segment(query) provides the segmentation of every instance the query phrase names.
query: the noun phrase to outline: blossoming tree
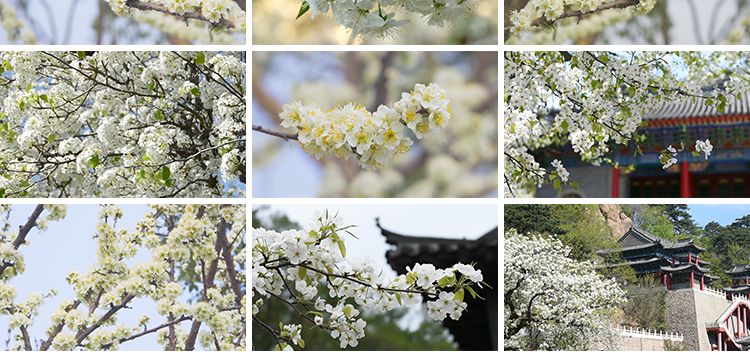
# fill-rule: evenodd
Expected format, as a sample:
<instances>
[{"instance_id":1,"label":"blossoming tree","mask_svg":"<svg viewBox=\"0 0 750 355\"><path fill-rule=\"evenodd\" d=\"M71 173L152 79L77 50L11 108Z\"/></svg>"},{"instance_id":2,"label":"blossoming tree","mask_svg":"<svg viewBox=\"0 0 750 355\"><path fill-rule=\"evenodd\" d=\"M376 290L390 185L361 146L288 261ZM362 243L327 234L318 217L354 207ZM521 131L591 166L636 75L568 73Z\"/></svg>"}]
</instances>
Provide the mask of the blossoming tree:
<instances>
[{"instance_id":1,"label":"blossoming tree","mask_svg":"<svg viewBox=\"0 0 750 355\"><path fill-rule=\"evenodd\" d=\"M245 52L6 52L0 54L4 74L0 80L0 99L4 102L0 113L0 197L202 197L243 195L245 176Z\"/></svg>"},{"instance_id":2,"label":"blossoming tree","mask_svg":"<svg viewBox=\"0 0 750 355\"><path fill-rule=\"evenodd\" d=\"M610 335L611 320L618 305L624 301L624 292L616 281L606 279L596 272L594 265L591 261L578 262L568 257L570 249L552 236L532 234L524 235L511 230L505 232L504 255L504 345L506 350L532 349L537 350L587 350L592 339L600 340Z\"/></svg>"},{"instance_id":3,"label":"blossoming tree","mask_svg":"<svg viewBox=\"0 0 750 355\"><path fill-rule=\"evenodd\" d=\"M0 251L3 256L0 266L0 314L10 315L8 347L13 350L117 350L121 344L141 338L152 338L166 350L193 350L197 344L209 350L244 350L246 339L244 252L245 212L245 205L169 205L151 206L149 211L132 230L121 229L117 224L124 214L119 207L102 205L94 237L97 248L95 262L84 271L70 270L66 279L75 294L74 299L60 301L50 318L44 335L30 333L31 326L39 322L39 307L59 293L56 289L30 293L20 301L14 283L25 277L24 245L44 242L30 237L29 232L36 227L43 231L51 228L51 222L65 218L68 209L62 205L38 205L25 223L16 231L9 227L10 205L3 205L3 225ZM118 321L118 315L129 312L136 299L152 299L156 304L157 314L143 314L135 324ZM133 263L131 259L144 250L151 252L150 260ZM186 291L192 293L191 302L182 296Z\"/></svg>"},{"instance_id":4,"label":"blossoming tree","mask_svg":"<svg viewBox=\"0 0 750 355\"><path fill-rule=\"evenodd\" d=\"M91 24L95 32L95 44L102 44L106 42L132 41L136 38L142 42L147 36L159 42L166 40L173 44L243 44L246 31L245 21L246 4L245 0L104 0L96 0L101 2L98 14ZM76 0L67 4L62 1L53 3L54 9L48 5L41 8L47 15L44 27L36 17L42 12L39 8L30 9L33 5L21 2L18 8L3 0L0 4L0 22L7 33L9 41L27 44L59 44L80 43L81 38L71 38L72 29L86 22L72 21L76 8ZM55 11L66 5L70 7L65 29L55 27ZM117 16L131 20L128 28L131 36L112 30L117 22L108 15ZM151 28L151 32L141 30L138 24L146 24ZM153 36L154 29L162 36ZM59 36L65 31L64 37ZM133 31L139 35L133 36Z\"/></svg>"},{"instance_id":5,"label":"blossoming tree","mask_svg":"<svg viewBox=\"0 0 750 355\"><path fill-rule=\"evenodd\" d=\"M437 196L446 197L476 197L490 195L496 191L497 149L496 89L492 76L497 58L494 53L462 53L455 57L447 53L330 53L312 54L316 63L298 75L289 75L286 66L276 73L275 64L309 56L302 53L255 53L254 98L254 174L265 175L268 168L273 175L281 171L273 167L279 161L289 161L288 155L296 155L297 144L321 166L322 176L320 197L377 197L394 196L417 197ZM294 88L283 105L266 89L288 79L292 79ZM284 175L304 175L304 180L312 181L318 172L300 171ZM347 81L302 80L305 77L335 78L345 74ZM254 182L260 197L266 192L263 179L257 178ZM290 169L301 169L305 166L284 166ZM280 197L271 192L271 197Z\"/></svg>"},{"instance_id":6,"label":"blossoming tree","mask_svg":"<svg viewBox=\"0 0 750 355\"><path fill-rule=\"evenodd\" d=\"M312 326L330 330L331 337L338 340L341 348L356 347L365 334L366 323L352 304L360 305L366 310L386 312L398 307L418 304L427 296L428 316L439 322L448 317L458 320L467 309L464 297L477 297L473 287L484 287L481 270L475 270L472 265L457 263L451 268L437 269L432 264L417 264L412 268L406 268L409 272L392 280L382 280L382 272L371 258L346 259L345 233L354 237L350 229L355 226L345 224L341 216L317 212L306 229L284 231L280 233L259 228L252 231L253 249L252 279L253 321L270 334L276 340L276 350L292 350L292 344L304 348L303 329L302 324L265 324L255 316L270 297L279 300L295 310L301 320ZM319 296L320 288L335 301L330 303Z\"/></svg>"},{"instance_id":7,"label":"blossoming tree","mask_svg":"<svg viewBox=\"0 0 750 355\"><path fill-rule=\"evenodd\" d=\"M543 167L532 153L556 143L570 144L582 160L595 164L612 163L606 156L614 147L630 145L636 153L658 152L664 169L676 163L678 152L689 151L696 156L708 157L714 147L708 139L691 142L676 142L660 150L643 144L646 136L638 129L645 125L641 116L668 103L701 98L720 113L747 93L746 54L739 52L688 53L683 52L558 52L506 52L504 71L504 180L505 196L515 196L518 191L551 182L560 192L562 184L569 183L567 170L560 161L554 160L551 167Z\"/></svg>"}]
</instances>

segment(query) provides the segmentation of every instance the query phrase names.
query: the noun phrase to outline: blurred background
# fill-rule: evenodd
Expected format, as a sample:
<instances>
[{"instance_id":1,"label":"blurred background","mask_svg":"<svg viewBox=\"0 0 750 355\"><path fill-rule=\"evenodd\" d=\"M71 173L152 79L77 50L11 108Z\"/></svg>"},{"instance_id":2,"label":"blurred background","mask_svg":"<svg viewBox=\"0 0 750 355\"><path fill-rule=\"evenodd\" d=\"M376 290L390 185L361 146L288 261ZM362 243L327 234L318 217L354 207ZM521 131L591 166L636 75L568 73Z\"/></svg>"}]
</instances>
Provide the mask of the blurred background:
<instances>
[{"instance_id":1,"label":"blurred background","mask_svg":"<svg viewBox=\"0 0 750 355\"><path fill-rule=\"evenodd\" d=\"M3 6L0 15L2 26L0 30L0 44L25 44L23 31L31 29L35 34L38 44L54 45L75 44L93 45L148 44L182 45L187 44L245 44L245 37L232 31L222 31L218 33L211 33L203 23L190 21L189 25L181 20L165 14L139 12L132 18L122 18L114 14L107 2L103 0L0 0L0 5L10 5L10 10ZM23 26L20 31L14 30L9 31L17 21L23 21Z\"/></svg>"},{"instance_id":2,"label":"blurred background","mask_svg":"<svg viewBox=\"0 0 750 355\"><path fill-rule=\"evenodd\" d=\"M354 159L345 160L330 156L317 160L307 155L296 143L254 131L252 135L252 193L254 198L279 197L496 197L498 176L497 52L253 52L252 124L279 131L294 133L279 126L278 112L285 103L298 100L305 104L314 102L328 110L345 101L357 102L374 112L378 105L400 100L402 92L410 92L416 83L436 83L443 89L450 100L453 117L446 128L421 140L411 137L414 143L409 152L389 161L385 166L373 172L360 168Z\"/></svg>"},{"instance_id":3,"label":"blurred background","mask_svg":"<svg viewBox=\"0 0 750 355\"><path fill-rule=\"evenodd\" d=\"M252 41L253 45L288 44L401 44L421 45L440 44L444 45L461 44L494 45L498 44L498 0L477 0L479 6L470 18L462 19L452 26L439 29L426 25L426 20L417 14L413 15L405 11L386 8L388 12L395 11L396 20L411 20L410 24L400 28L401 32L397 39L387 40L361 41L352 39L344 27L336 23L331 12L326 15L319 15L313 20L309 11L296 20L302 0L253 0Z\"/></svg>"}]
</instances>

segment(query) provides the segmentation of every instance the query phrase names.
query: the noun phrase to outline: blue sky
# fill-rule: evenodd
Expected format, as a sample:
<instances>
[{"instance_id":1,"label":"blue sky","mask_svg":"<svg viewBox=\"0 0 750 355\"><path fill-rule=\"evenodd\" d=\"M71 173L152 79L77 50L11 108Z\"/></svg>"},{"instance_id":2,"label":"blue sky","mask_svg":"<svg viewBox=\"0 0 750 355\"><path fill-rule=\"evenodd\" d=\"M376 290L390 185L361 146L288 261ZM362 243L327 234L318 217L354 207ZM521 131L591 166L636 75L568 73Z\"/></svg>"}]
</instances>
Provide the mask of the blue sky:
<instances>
[{"instance_id":1,"label":"blue sky","mask_svg":"<svg viewBox=\"0 0 750 355\"><path fill-rule=\"evenodd\" d=\"M704 227L707 223L714 221L723 226L729 225L737 219L749 214L750 214L750 204L689 204L689 212L697 224Z\"/></svg>"},{"instance_id":2,"label":"blue sky","mask_svg":"<svg viewBox=\"0 0 750 355\"><path fill-rule=\"evenodd\" d=\"M87 267L95 261L96 251L96 242L92 239L98 219L99 205L67 205L67 216L63 221L51 222L48 230L42 233L35 227L27 236L28 245L23 245L19 250L24 255L27 271L8 282L17 288L16 302L24 302L29 292L48 293L52 287L60 291L57 296L46 300L29 332L32 339L46 340L45 330L50 324L50 315L62 300L75 299L75 294L64 278L70 270L75 269L80 273L84 273ZM149 299L135 299L130 305L133 309L123 309L116 314L118 322L135 326L140 315L147 314L151 317L150 328L163 318L156 312L155 302ZM149 209L144 205L120 205L123 211L123 217L117 222L117 228L132 230L136 222L142 218ZM120 350L161 350L161 346L157 344L154 335L147 335L121 345ZM28 204L13 204L11 215L11 224L12 228L25 224L36 205ZM4 342L7 338L8 316L0 316L0 350L5 350ZM127 264L132 265L137 262L150 260L150 252L144 248Z\"/></svg>"}]
</instances>

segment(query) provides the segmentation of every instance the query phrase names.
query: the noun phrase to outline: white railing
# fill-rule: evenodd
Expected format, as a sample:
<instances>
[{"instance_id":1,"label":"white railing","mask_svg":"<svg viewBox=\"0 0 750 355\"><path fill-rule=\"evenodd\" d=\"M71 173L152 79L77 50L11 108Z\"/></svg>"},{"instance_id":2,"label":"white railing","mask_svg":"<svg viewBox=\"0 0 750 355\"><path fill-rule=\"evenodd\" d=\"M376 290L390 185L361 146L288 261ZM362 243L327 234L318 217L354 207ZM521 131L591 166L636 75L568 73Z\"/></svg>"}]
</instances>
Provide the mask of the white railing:
<instances>
[{"instance_id":1,"label":"white railing","mask_svg":"<svg viewBox=\"0 0 750 355\"><path fill-rule=\"evenodd\" d=\"M649 330L637 328L629 327L621 327L618 325L611 329L623 336L644 338L660 340L667 340L679 342L682 342L684 337L680 334L672 332L653 332Z\"/></svg>"},{"instance_id":2,"label":"white railing","mask_svg":"<svg viewBox=\"0 0 750 355\"><path fill-rule=\"evenodd\" d=\"M715 295L726 299L727 297L727 295L725 291L716 289L709 286L704 286L703 292Z\"/></svg>"}]
</instances>

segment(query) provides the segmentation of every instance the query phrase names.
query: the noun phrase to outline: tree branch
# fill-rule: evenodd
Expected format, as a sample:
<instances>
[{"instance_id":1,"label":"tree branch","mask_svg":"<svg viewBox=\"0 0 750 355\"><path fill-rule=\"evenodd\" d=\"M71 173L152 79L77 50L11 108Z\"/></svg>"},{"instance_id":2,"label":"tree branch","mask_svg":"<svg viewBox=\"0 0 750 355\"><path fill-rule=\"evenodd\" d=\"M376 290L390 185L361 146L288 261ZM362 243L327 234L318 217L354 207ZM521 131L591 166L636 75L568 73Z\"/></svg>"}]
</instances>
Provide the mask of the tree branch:
<instances>
[{"instance_id":1,"label":"tree branch","mask_svg":"<svg viewBox=\"0 0 750 355\"><path fill-rule=\"evenodd\" d=\"M221 17L218 22L212 22L201 14L197 12L188 13L188 12L181 15L174 13L164 6L136 0L126 0L126 6L144 11L155 11L160 12L185 19L194 19L204 21L209 23L215 27L221 26L225 28L235 28L234 23Z\"/></svg>"},{"instance_id":2,"label":"tree branch","mask_svg":"<svg viewBox=\"0 0 750 355\"><path fill-rule=\"evenodd\" d=\"M294 140L298 140L298 134L294 134L284 133L265 128L259 125L252 125L252 130L257 131L264 133L281 138L288 141L290 139Z\"/></svg>"},{"instance_id":3,"label":"tree branch","mask_svg":"<svg viewBox=\"0 0 750 355\"><path fill-rule=\"evenodd\" d=\"M34 226L36 226L36 221L41 214L44 209L44 204L38 204L32 213L27 222L24 226L20 226L18 235L12 243L14 250L18 250L20 246L24 243L27 235ZM12 263L7 261L0 265L0 275L2 275L7 268L14 265Z\"/></svg>"},{"instance_id":4,"label":"tree branch","mask_svg":"<svg viewBox=\"0 0 750 355\"><path fill-rule=\"evenodd\" d=\"M580 11L573 11L569 10L564 12L556 19L550 20L543 16L533 20L530 26L533 27L538 27L544 25L550 25L561 19L572 17L576 17L580 18L585 14ZM613 2L604 4L600 6L595 10L586 14L596 13L611 9L621 9L640 4L640 0L618 0ZM514 26L512 25L504 27L504 33L509 33Z\"/></svg>"}]
</instances>

